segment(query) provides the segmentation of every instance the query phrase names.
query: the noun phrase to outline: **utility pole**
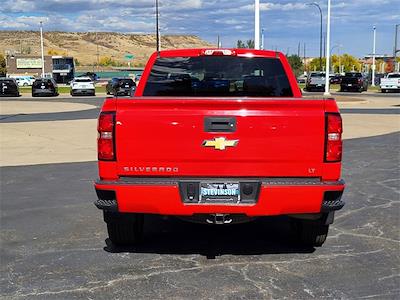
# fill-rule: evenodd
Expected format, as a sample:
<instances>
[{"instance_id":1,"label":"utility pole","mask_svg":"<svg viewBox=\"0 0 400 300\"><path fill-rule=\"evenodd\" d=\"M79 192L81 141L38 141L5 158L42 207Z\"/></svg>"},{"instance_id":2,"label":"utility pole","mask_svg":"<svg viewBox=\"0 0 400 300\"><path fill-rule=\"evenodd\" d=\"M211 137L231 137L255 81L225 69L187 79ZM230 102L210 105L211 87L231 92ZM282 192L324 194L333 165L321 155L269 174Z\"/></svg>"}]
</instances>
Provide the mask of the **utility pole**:
<instances>
[{"instance_id":1,"label":"utility pole","mask_svg":"<svg viewBox=\"0 0 400 300\"><path fill-rule=\"evenodd\" d=\"M264 50L265 49L264 40L264 28L262 28L261 33L261 49Z\"/></svg>"},{"instance_id":2,"label":"utility pole","mask_svg":"<svg viewBox=\"0 0 400 300\"><path fill-rule=\"evenodd\" d=\"M40 21L40 30L41 46L41 52L42 68L42 78L44 78L45 71L44 58L44 52L43 35L43 23L44 22Z\"/></svg>"},{"instance_id":3,"label":"utility pole","mask_svg":"<svg viewBox=\"0 0 400 300\"><path fill-rule=\"evenodd\" d=\"M398 33L400 25L400 24L396 24L395 27L395 33L394 50L394 55L393 53L394 59L397 57L397 52L400 52L400 49L397 48L398 42Z\"/></svg>"},{"instance_id":4,"label":"utility pole","mask_svg":"<svg viewBox=\"0 0 400 300\"><path fill-rule=\"evenodd\" d=\"M156 1L155 6L156 4L156 51L159 52L160 50L160 40L159 23L159 9L158 0L154 0Z\"/></svg>"},{"instance_id":5,"label":"utility pole","mask_svg":"<svg viewBox=\"0 0 400 300\"><path fill-rule=\"evenodd\" d=\"M304 73L308 72L307 71L306 64L306 43L304 43L304 49L303 47L304 53L303 52L304 55Z\"/></svg>"},{"instance_id":6,"label":"utility pole","mask_svg":"<svg viewBox=\"0 0 400 300\"><path fill-rule=\"evenodd\" d=\"M297 55L300 59L300 41L298 44L298 50Z\"/></svg>"},{"instance_id":7,"label":"utility pole","mask_svg":"<svg viewBox=\"0 0 400 300\"><path fill-rule=\"evenodd\" d=\"M372 82L371 86L375 87L375 70L376 66L375 64L376 46L376 27L374 24L373 29L373 49L372 60L373 58L372 67Z\"/></svg>"},{"instance_id":8,"label":"utility pole","mask_svg":"<svg viewBox=\"0 0 400 300\"><path fill-rule=\"evenodd\" d=\"M97 60L96 69L98 73L99 70L99 46L98 41L97 30L95 33L96 44L97 50Z\"/></svg>"},{"instance_id":9,"label":"utility pole","mask_svg":"<svg viewBox=\"0 0 400 300\"><path fill-rule=\"evenodd\" d=\"M323 16L321 8L316 2L312 2L314 3L310 3L307 5L312 5L317 7L320 13L320 53L319 62L320 68L322 71L322 40L323 22Z\"/></svg>"},{"instance_id":10,"label":"utility pole","mask_svg":"<svg viewBox=\"0 0 400 300\"><path fill-rule=\"evenodd\" d=\"M220 35L217 35L217 48L221 48Z\"/></svg>"},{"instance_id":11,"label":"utility pole","mask_svg":"<svg viewBox=\"0 0 400 300\"><path fill-rule=\"evenodd\" d=\"M254 48L258 50L259 48L260 50L260 5L259 0L255 0L255 28L254 35L255 33L254 40Z\"/></svg>"},{"instance_id":12,"label":"utility pole","mask_svg":"<svg viewBox=\"0 0 400 300\"><path fill-rule=\"evenodd\" d=\"M326 64L325 71L326 69L325 76L325 89L324 96L327 97L331 96L330 91L329 71L330 59L330 28L331 8L331 0L328 0L328 4L327 21L327 32L326 49L327 53L326 58Z\"/></svg>"}]
</instances>

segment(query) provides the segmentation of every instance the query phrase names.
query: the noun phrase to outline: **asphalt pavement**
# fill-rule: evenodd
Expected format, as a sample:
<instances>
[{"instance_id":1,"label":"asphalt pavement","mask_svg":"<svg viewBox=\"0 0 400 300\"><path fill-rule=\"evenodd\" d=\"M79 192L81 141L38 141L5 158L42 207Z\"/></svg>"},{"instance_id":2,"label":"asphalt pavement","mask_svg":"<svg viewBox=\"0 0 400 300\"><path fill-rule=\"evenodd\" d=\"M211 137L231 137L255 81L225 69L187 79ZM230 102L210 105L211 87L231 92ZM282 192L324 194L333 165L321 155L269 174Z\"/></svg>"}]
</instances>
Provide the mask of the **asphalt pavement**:
<instances>
[{"instance_id":1,"label":"asphalt pavement","mask_svg":"<svg viewBox=\"0 0 400 300\"><path fill-rule=\"evenodd\" d=\"M97 175L96 162L77 162L1 168L0 271L0 296L4 299L193 299L205 298L222 299L400 299L400 179L399 158L400 132L377 136L346 140L344 146L343 177L348 185L344 195L346 206L338 212L326 243L320 248L305 248L295 245L286 217L262 218L250 223L219 227L187 223L174 218L147 217L145 224L145 240L141 246L115 249L107 239L106 228L100 211L94 207L93 202L96 196L92 184ZM68 113L48 113L35 116L36 121L63 118ZM98 113L97 108L84 111L92 117ZM73 120L83 112L77 111L69 115ZM374 108L376 114L389 112ZM397 114L399 110L392 108L389 114ZM100 102L89 101L91 105L99 106Z\"/></svg>"}]
</instances>

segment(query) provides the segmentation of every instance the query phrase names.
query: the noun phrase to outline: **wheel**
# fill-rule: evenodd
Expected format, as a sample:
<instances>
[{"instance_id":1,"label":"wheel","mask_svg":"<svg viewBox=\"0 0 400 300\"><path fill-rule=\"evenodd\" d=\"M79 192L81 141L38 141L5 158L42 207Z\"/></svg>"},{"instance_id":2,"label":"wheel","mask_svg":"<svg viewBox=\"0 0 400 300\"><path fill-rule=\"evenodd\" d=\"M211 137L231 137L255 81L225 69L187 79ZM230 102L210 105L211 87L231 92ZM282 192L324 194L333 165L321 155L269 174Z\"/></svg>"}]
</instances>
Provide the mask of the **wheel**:
<instances>
[{"instance_id":1,"label":"wheel","mask_svg":"<svg viewBox=\"0 0 400 300\"><path fill-rule=\"evenodd\" d=\"M125 246L137 244L141 241L143 234L143 230L144 218L143 214L134 214L122 213L108 212L104 211L104 219L107 224L107 227L109 238L114 245L121 246Z\"/></svg>"},{"instance_id":2,"label":"wheel","mask_svg":"<svg viewBox=\"0 0 400 300\"><path fill-rule=\"evenodd\" d=\"M321 247L325 241L328 235L329 225L326 225L319 220L304 220L294 219L291 221L295 224L292 224L296 234L296 237L301 244L305 246L314 247Z\"/></svg>"}]
</instances>

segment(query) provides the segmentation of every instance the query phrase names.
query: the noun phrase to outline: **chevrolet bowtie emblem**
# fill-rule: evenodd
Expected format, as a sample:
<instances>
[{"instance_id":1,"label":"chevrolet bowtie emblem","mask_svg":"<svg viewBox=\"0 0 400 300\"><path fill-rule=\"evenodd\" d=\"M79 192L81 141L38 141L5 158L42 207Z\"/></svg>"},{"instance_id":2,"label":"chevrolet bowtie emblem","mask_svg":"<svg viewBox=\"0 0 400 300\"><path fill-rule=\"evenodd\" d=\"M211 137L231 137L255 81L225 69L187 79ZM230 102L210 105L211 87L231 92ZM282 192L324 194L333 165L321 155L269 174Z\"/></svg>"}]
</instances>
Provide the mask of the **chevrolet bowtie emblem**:
<instances>
[{"instance_id":1,"label":"chevrolet bowtie emblem","mask_svg":"<svg viewBox=\"0 0 400 300\"><path fill-rule=\"evenodd\" d=\"M201 144L205 147L213 147L217 150L225 150L226 147L233 147L237 145L239 140L227 140L223 137L217 137L219 138L214 138L214 140L204 140L203 144Z\"/></svg>"}]
</instances>

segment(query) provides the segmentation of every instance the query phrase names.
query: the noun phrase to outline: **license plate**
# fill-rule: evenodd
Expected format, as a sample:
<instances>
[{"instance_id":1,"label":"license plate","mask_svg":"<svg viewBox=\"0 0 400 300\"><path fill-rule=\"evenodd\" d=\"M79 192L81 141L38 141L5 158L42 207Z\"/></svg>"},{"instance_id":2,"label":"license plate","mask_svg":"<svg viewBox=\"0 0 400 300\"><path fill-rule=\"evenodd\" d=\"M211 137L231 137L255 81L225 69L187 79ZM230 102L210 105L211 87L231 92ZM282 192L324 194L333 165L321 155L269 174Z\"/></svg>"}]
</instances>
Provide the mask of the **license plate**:
<instances>
[{"instance_id":1,"label":"license plate","mask_svg":"<svg viewBox=\"0 0 400 300\"><path fill-rule=\"evenodd\" d=\"M317 84L318 87L321 87L323 85L321 84Z\"/></svg>"},{"instance_id":2,"label":"license plate","mask_svg":"<svg viewBox=\"0 0 400 300\"><path fill-rule=\"evenodd\" d=\"M348 86L352 86L352 84L348 84Z\"/></svg>"},{"instance_id":3,"label":"license plate","mask_svg":"<svg viewBox=\"0 0 400 300\"><path fill-rule=\"evenodd\" d=\"M125 85L126 88L129 88L129 85Z\"/></svg>"},{"instance_id":4,"label":"license plate","mask_svg":"<svg viewBox=\"0 0 400 300\"><path fill-rule=\"evenodd\" d=\"M238 182L201 182L200 185L200 193L199 191L200 198L200 202L221 203L236 203L240 202L240 186Z\"/></svg>"},{"instance_id":5,"label":"license plate","mask_svg":"<svg viewBox=\"0 0 400 300\"><path fill-rule=\"evenodd\" d=\"M41 86L41 89L45 89L45 86Z\"/></svg>"}]
</instances>

